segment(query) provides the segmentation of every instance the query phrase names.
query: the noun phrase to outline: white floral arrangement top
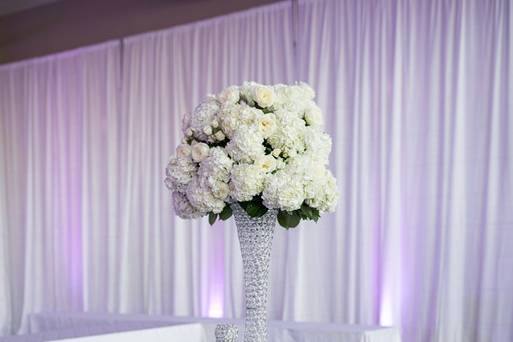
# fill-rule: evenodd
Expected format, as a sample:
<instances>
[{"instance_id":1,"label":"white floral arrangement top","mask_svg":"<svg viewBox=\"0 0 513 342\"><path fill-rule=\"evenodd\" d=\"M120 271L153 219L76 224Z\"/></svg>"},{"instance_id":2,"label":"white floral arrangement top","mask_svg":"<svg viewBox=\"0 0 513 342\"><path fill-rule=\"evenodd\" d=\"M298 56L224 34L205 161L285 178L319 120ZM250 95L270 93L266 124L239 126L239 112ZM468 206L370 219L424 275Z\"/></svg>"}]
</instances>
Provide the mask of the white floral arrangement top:
<instances>
[{"instance_id":1,"label":"white floral arrangement top","mask_svg":"<svg viewBox=\"0 0 513 342\"><path fill-rule=\"evenodd\" d=\"M278 222L285 228L297 227L301 219L319 220L320 214L334 210L338 199L336 180L327 167L331 148L331 139L323 130L323 118L321 110L314 101L315 91L305 83L290 85L280 84L269 86L246 81L242 86L230 86L215 96L210 96L183 119L183 132L185 136L166 168L165 184L172 191L173 205L178 217L190 219L209 215L209 221L212 225L218 217L224 221L232 215L230 204L237 203L252 217L261 217L270 209L278 209Z\"/></svg>"}]
</instances>

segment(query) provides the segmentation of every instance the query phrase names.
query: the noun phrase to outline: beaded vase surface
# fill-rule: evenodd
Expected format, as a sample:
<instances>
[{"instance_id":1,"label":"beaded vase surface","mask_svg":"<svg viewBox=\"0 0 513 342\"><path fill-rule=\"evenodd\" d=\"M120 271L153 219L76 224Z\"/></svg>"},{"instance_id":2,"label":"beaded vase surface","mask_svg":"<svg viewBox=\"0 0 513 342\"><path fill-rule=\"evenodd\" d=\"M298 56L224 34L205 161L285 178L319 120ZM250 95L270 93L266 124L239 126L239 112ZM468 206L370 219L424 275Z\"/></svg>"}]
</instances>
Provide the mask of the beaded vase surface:
<instances>
[{"instance_id":1,"label":"beaded vase surface","mask_svg":"<svg viewBox=\"0 0 513 342\"><path fill-rule=\"evenodd\" d=\"M236 325L232 324L218 324L215 331L216 342L235 342L237 341L238 333L238 328Z\"/></svg>"},{"instance_id":2,"label":"beaded vase surface","mask_svg":"<svg viewBox=\"0 0 513 342\"><path fill-rule=\"evenodd\" d=\"M273 236L277 218L277 210L269 210L262 217L254 218L250 217L238 204L233 204L232 207L237 228L241 251L243 264L244 282L245 306L245 319L244 342L267 342L268 335L267 328L267 306L269 287L269 278L271 251Z\"/></svg>"}]
</instances>

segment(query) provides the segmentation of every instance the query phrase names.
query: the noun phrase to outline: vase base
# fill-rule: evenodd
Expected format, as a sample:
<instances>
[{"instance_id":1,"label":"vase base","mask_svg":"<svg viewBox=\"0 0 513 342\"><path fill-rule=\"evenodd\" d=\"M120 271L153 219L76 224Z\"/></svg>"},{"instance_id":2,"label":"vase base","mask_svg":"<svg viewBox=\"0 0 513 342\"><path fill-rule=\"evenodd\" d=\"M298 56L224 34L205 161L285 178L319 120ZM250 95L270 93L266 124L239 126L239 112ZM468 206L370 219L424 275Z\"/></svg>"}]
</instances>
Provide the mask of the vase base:
<instances>
[{"instance_id":1,"label":"vase base","mask_svg":"<svg viewBox=\"0 0 513 342\"><path fill-rule=\"evenodd\" d=\"M236 325L232 324L217 324L215 332L216 342L235 342L237 341L238 333L238 328Z\"/></svg>"}]
</instances>

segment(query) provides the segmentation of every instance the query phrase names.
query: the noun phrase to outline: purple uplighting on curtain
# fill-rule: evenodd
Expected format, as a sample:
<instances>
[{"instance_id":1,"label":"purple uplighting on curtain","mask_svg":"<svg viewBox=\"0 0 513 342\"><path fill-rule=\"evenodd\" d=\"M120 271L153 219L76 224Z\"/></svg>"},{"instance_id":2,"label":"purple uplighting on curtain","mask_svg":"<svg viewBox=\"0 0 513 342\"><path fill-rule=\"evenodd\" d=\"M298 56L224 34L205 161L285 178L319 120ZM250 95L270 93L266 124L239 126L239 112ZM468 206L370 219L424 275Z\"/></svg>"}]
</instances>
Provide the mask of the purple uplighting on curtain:
<instances>
[{"instance_id":1,"label":"purple uplighting on curtain","mask_svg":"<svg viewBox=\"0 0 513 342\"><path fill-rule=\"evenodd\" d=\"M209 265L208 270L208 295L205 296L206 301L203 305L207 312L203 312L203 316L208 317L215 317L213 318L223 317L224 313L224 304L225 306L224 297L225 278L224 252L225 248L224 243L224 236L220 234L213 234L209 237L213 247L211 256L208 261ZM223 225L219 224L214 225L211 229L215 229L220 230L224 229Z\"/></svg>"},{"instance_id":2,"label":"purple uplighting on curtain","mask_svg":"<svg viewBox=\"0 0 513 342\"><path fill-rule=\"evenodd\" d=\"M95 235L95 228L105 231L105 227L99 219L103 211L98 209L107 193L94 197L97 184L102 184L106 163L99 163L90 152L95 148L103 157L105 146L97 134L106 135L101 125L107 111L112 112L118 99L116 74L119 66L119 50L117 42L0 67L0 167L5 173L0 181L5 189L0 196L5 196L5 206L0 206L0 230L2 237L0 252L8 257L0 259L0 266L8 276L0 279L0 303L8 303L8 311L0 310L1 331L14 332L19 326L22 332L28 329L27 313L45 310L66 311L82 311L87 309L87 294L94 290L96 298L101 292L93 288L98 279L88 279L87 268L96 257L104 254L102 247L105 242L89 240Z\"/></svg>"}]
</instances>

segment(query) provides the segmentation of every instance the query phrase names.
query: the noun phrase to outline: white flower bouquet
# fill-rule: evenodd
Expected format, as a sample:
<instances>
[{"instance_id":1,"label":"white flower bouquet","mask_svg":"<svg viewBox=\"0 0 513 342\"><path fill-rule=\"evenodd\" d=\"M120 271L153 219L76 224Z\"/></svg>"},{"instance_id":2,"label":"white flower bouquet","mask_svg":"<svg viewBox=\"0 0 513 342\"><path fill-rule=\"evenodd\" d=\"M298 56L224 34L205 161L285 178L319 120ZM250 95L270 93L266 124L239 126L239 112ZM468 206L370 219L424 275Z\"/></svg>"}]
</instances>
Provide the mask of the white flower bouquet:
<instances>
[{"instance_id":1,"label":"white flower bouquet","mask_svg":"<svg viewBox=\"0 0 513 342\"><path fill-rule=\"evenodd\" d=\"M166 168L165 184L172 192L173 204L178 217L189 219L209 215L209 221L212 225L218 217L224 221L232 215L230 204L238 202L250 217L261 217L270 209L278 209L278 223L285 228L297 227L301 219L318 220L321 213L334 210L338 197L335 178L327 168L332 139L323 131L322 112L314 101L315 93L311 87L304 83L289 85L280 84L269 86L248 82L240 86L230 86L215 96L210 96L191 113L184 116L182 129L185 136Z\"/></svg>"}]
</instances>

